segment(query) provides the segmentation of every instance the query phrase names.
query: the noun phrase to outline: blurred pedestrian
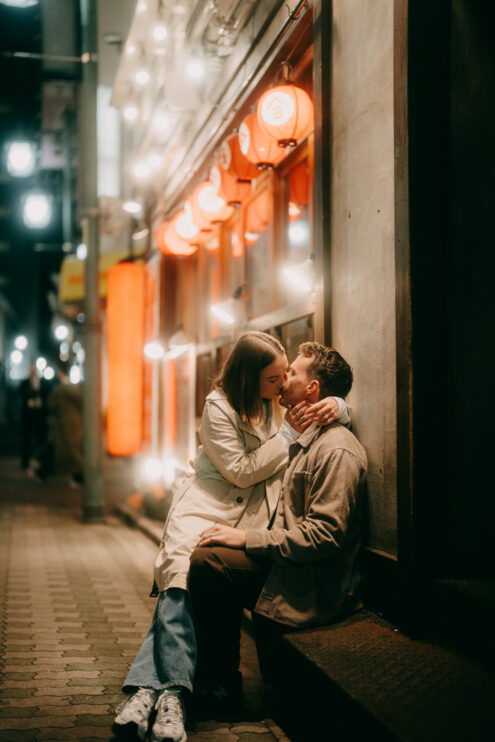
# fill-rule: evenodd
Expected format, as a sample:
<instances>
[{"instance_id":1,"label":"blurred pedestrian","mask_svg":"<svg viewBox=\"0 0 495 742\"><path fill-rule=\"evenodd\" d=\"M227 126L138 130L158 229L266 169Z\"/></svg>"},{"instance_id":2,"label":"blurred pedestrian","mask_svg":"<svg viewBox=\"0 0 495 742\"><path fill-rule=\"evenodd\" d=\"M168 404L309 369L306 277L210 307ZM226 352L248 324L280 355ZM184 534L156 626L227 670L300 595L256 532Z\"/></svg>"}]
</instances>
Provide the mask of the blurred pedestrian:
<instances>
[{"instance_id":1,"label":"blurred pedestrian","mask_svg":"<svg viewBox=\"0 0 495 742\"><path fill-rule=\"evenodd\" d=\"M19 389L21 400L21 466L25 471L28 467L31 457L43 444L46 433L46 403L49 390L47 382L39 377L35 364L31 362L29 369L29 376L21 382Z\"/></svg>"},{"instance_id":2,"label":"blurred pedestrian","mask_svg":"<svg viewBox=\"0 0 495 742\"><path fill-rule=\"evenodd\" d=\"M65 371L60 368L57 371L59 382L52 390L47 400L48 414L48 435L45 443L38 454L38 466L35 470L35 476L43 481L52 474L68 474L71 486L80 486L83 478L82 442L83 438L82 411L82 389L80 385L71 383Z\"/></svg>"}]
</instances>

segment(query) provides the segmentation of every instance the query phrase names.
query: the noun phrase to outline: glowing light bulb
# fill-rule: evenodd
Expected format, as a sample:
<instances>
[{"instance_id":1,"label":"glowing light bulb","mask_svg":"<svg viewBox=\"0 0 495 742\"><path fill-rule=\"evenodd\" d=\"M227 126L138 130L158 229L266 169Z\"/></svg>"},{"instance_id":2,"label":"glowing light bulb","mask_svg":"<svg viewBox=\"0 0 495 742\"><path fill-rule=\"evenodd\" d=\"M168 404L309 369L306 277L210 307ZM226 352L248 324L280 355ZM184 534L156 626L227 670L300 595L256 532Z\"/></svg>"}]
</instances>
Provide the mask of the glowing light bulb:
<instances>
[{"instance_id":1,"label":"glowing light bulb","mask_svg":"<svg viewBox=\"0 0 495 742\"><path fill-rule=\"evenodd\" d=\"M37 229L45 228L50 223L52 212L51 200L47 195L40 193L34 193L28 195L25 201L23 214L24 224L30 228Z\"/></svg>"},{"instance_id":2,"label":"glowing light bulb","mask_svg":"<svg viewBox=\"0 0 495 742\"><path fill-rule=\"evenodd\" d=\"M27 338L23 335L20 335L15 338L14 344L16 349L21 350L21 351L26 349L28 344L28 342Z\"/></svg>"},{"instance_id":3,"label":"glowing light bulb","mask_svg":"<svg viewBox=\"0 0 495 742\"><path fill-rule=\"evenodd\" d=\"M77 246L76 251L76 257L80 260L82 261L86 259L87 255L87 247L85 243L81 243Z\"/></svg>"},{"instance_id":4,"label":"glowing light bulb","mask_svg":"<svg viewBox=\"0 0 495 742\"><path fill-rule=\"evenodd\" d=\"M27 141L23 142L13 142L9 145L7 153L7 168L11 175L18 177L26 177L32 174L35 168L35 153L34 146Z\"/></svg>"}]
</instances>

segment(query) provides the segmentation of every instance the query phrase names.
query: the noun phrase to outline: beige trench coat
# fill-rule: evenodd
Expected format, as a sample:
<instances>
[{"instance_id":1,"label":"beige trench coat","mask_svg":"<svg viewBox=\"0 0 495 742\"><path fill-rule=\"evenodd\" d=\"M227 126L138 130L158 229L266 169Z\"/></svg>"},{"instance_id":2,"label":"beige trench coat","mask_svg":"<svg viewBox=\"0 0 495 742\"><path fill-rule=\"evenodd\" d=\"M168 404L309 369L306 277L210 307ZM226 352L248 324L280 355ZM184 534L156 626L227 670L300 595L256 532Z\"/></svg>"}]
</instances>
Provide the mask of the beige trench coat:
<instances>
[{"instance_id":1,"label":"beige trench coat","mask_svg":"<svg viewBox=\"0 0 495 742\"><path fill-rule=\"evenodd\" d=\"M270 414L262 426L253 426L243 423L221 389L215 389L206 399L200 430L201 447L195 460L195 476L185 481L175 497L165 523L158 556L155 563L155 580L160 591L174 587L186 589L190 555L196 546L201 532L215 522L246 528L267 528L277 508L283 475L288 459L286 447L277 435L283 416L281 408L270 405Z\"/></svg>"}]
</instances>

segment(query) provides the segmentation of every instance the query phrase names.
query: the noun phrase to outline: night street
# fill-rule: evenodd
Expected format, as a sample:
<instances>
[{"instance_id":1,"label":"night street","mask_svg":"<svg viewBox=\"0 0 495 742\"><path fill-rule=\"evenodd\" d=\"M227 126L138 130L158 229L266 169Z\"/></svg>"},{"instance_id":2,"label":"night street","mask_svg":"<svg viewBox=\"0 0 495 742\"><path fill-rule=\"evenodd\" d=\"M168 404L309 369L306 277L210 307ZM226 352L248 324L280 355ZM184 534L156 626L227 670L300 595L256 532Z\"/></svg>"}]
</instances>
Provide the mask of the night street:
<instances>
[{"instance_id":1,"label":"night street","mask_svg":"<svg viewBox=\"0 0 495 742\"><path fill-rule=\"evenodd\" d=\"M67 740L112 740L113 709L122 698L120 686L148 628L156 602L148 597L156 545L137 530L129 528L110 513L105 524L82 524L80 516L81 490L70 489L62 479L55 479L52 484L40 485L26 477L15 459L2 459L0 466L1 533L0 546L3 657L1 667L0 742L15 742ZM251 640L244 635L246 717L232 722L204 722L197 724L188 739L230 742L237 740L287 740L275 723L266 719L268 713Z\"/></svg>"},{"instance_id":2,"label":"night street","mask_svg":"<svg viewBox=\"0 0 495 742\"><path fill-rule=\"evenodd\" d=\"M0 742L128 740L134 742L485 742L495 730L495 503L492 468L494 332L495 2L408 0L0 0L0 626Z\"/></svg>"}]
</instances>

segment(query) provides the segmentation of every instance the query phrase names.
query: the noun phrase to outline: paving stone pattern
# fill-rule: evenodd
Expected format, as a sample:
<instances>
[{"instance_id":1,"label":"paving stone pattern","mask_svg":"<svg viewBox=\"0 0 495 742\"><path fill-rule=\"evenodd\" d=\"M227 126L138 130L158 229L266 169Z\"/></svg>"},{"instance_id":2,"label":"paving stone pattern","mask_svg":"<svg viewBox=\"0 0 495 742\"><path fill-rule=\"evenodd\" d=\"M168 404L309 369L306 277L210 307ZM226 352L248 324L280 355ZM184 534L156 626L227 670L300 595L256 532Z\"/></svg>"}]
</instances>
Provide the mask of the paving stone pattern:
<instances>
[{"instance_id":1,"label":"paving stone pattern","mask_svg":"<svg viewBox=\"0 0 495 742\"><path fill-rule=\"evenodd\" d=\"M114 739L111 730L114 708L121 699L120 686L148 628L155 602L148 598L151 571L156 548L146 537L111 517L103 524L82 524L76 511L42 504L38 503L7 504L4 500L1 506L0 545L0 582L2 609L0 707L0 742L24 742L80 740L86 742ZM189 732L189 740L261 742L288 739L273 721L248 715L251 720L244 722L202 722Z\"/></svg>"}]
</instances>

